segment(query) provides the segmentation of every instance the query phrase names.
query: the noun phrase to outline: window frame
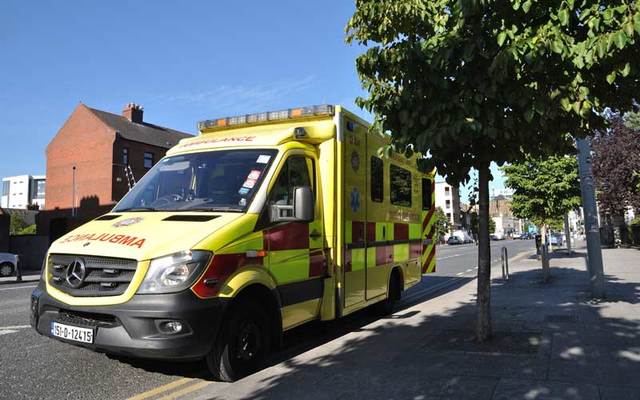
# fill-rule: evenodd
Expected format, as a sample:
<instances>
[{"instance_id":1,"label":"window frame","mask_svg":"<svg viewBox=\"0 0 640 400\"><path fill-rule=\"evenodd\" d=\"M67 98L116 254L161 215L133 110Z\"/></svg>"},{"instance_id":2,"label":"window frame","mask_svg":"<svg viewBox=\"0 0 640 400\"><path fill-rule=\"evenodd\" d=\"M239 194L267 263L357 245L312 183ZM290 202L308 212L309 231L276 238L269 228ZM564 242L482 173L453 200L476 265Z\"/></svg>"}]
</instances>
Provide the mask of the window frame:
<instances>
[{"instance_id":1,"label":"window frame","mask_svg":"<svg viewBox=\"0 0 640 400\"><path fill-rule=\"evenodd\" d=\"M372 202L380 203L384 203L384 161L379 157L375 156L371 156L370 161L370 171L369 175L370 179L370 197ZM379 168L380 174L379 179L374 179L374 163L379 163ZM376 189L379 185L379 198L374 196L374 186Z\"/></svg>"},{"instance_id":2,"label":"window frame","mask_svg":"<svg viewBox=\"0 0 640 400\"><path fill-rule=\"evenodd\" d=\"M390 163L389 171L390 181L390 203L395 206L410 208L412 207L413 181L413 175L411 171L397 165ZM399 172L408 174L409 180L408 200L408 204L401 203L395 202L393 197L394 193L400 193L394 190L393 169L397 169Z\"/></svg>"},{"instance_id":3,"label":"window frame","mask_svg":"<svg viewBox=\"0 0 640 400\"><path fill-rule=\"evenodd\" d=\"M147 169L151 169L155 163L154 162L155 157L154 153L145 151L143 154L143 167ZM147 167L146 163L149 159L152 165L148 166Z\"/></svg>"}]
</instances>

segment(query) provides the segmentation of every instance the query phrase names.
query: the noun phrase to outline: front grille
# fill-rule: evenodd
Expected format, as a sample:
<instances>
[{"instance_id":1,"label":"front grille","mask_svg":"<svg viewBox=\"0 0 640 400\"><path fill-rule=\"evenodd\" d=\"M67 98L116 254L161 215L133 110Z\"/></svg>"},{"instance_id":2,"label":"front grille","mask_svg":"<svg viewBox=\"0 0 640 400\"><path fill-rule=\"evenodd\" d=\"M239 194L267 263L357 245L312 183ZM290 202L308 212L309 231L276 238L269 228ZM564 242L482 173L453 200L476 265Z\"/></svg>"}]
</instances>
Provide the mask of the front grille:
<instances>
[{"instance_id":1,"label":"front grille","mask_svg":"<svg viewBox=\"0 0 640 400\"><path fill-rule=\"evenodd\" d=\"M57 321L65 323L69 323L75 325L95 327L112 327L119 324L119 322L114 316L103 314L83 312L61 309L58 314Z\"/></svg>"},{"instance_id":2,"label":"front grille","mask_svg":"<svg viewBox=\"0 0 640 400\"><path fill-rule=\"evenodd\" d=\"M54 254L49 257L48 268L50 274L49 283L55 288L75 297L90 297L115 296L124 293L134 276L138 263L134 260L107 257L85 256ZM69 268L73 270L74 264L76 275L72 274Z\"/></svg>"}]
</instances>

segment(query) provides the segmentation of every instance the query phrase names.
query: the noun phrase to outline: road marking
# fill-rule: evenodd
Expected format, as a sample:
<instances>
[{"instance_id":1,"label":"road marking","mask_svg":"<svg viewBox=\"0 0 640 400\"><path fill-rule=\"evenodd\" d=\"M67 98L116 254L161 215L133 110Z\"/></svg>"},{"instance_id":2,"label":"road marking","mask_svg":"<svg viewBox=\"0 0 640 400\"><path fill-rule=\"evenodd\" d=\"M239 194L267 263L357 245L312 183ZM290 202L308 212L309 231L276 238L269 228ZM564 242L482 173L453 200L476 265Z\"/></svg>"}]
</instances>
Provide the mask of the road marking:
<instances>
[{"instance_id":1,"label":"road marking","mask_svg":"<svg viewBox=\"0 0 640 400\"><path fill-rule=\"evenodd\" d=\"M437 261L443 260L445 259L461 256L464 254L454 254L454 255L443 257L441 257L437 258Z\"/></svg>"},{"instance_id":2,"label":"road marking","mask_svg":"<svg viewBox=\"0 0 640 400\"><path fill-rule=\"evenodd\" d=\"M473 270L473 268L470 268L465 271L466 272L472 272Z\"/></svg>"},{"instance_id":3,"label":"road marking","mask_svg":"<svg viewBox=\"0 0 640 400\"><path fill-rule=\"evenodd\" d=\"M175 388L186 384L194 380L190 378L182 378L177 380L150 390L129 398L128 400L143 400L168 391Z\"/></svg>"},{"instance_id":4,"label":"road marking","mask_svg":"<svg viewBox=\"0 0 640 400\"><path fill-rule=\"evenodd\" d=\"M182 389L163 397L162 397L157 400L172 400L184 395L198 390L210 384L210 382L206 381L200 381L200 382L193 385L190 385Z\"/></svg>"},{"instance_id":5,"label":"road marking","mask_svg":"<svg viewBox=\"0 0 640 400\"><path fill-rule=\"evenodd\" d=\"M27 286L14 287L6 288L0 288L0 291L14 290L28 288L33 288L37 286L38 285L31 285Z\"/></svg>"},{"instance_id":6,"label":"road marking","mask_svg":"<svg viewBox=\"0 0 640 400\"><path fill-rule=\"evenodd\" d=\"M31 326L29 325L19 325L15 326L10 326L0 327L0 336L8 334L16 333L21 329L29 328Z\"/></svg>"},{"instance_id":7,"label":"road marking","mask_svg":"<svg viewBox=\"0 0 640 400\"><path fill-rule=\"evenodd\" d=\"M455 275L459 276L463 275L463 272L460 272Z\"/></svg>"}]
</instances>

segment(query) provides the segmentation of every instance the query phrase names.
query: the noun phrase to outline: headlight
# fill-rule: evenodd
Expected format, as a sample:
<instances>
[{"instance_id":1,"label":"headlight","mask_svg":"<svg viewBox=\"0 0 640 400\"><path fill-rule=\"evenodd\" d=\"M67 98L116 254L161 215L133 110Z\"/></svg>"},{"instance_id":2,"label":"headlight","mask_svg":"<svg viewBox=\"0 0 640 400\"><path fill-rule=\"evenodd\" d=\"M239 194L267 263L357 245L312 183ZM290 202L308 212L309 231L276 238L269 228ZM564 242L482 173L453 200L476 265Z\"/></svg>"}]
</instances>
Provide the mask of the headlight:
<instances>
[{"instance_id":1,"label":"headlight","mask_svg":"<svg viewBox=\"0 0 640 400\"><path fill-rule=\"evenodd\" d=\"M208 251L192 250L190 251L185 251L158 258L152 260L150 264L145 277L138 291L139 294L149 294L178 292L191 286L206 266L211 257L212 253Z\"/></svg>"}]
</instances>

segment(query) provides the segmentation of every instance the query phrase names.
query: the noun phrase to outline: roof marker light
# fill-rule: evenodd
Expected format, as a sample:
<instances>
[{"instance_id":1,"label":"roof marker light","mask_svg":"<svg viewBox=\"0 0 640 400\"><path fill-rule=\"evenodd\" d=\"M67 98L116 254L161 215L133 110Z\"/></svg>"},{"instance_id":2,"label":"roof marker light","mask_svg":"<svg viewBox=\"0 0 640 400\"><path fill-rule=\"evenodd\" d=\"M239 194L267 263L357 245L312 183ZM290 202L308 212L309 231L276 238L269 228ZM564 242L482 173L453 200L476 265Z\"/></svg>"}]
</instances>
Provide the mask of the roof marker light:
<instances>
[{"instance_id":1,"label":"roof marker light","mask_svg":"<svg viewBox=\"0 0 640 400\"><path fill-rule=\"evenodd\" d=\"M202 131L208 129L221 128L240 125L257 124L272 121L278 121L316 116L329 115L334 115L334 106L325 104L306 107L288 109L235 116L209 120L200 121L197 128Z\"/></svg>"}]
</instances>

